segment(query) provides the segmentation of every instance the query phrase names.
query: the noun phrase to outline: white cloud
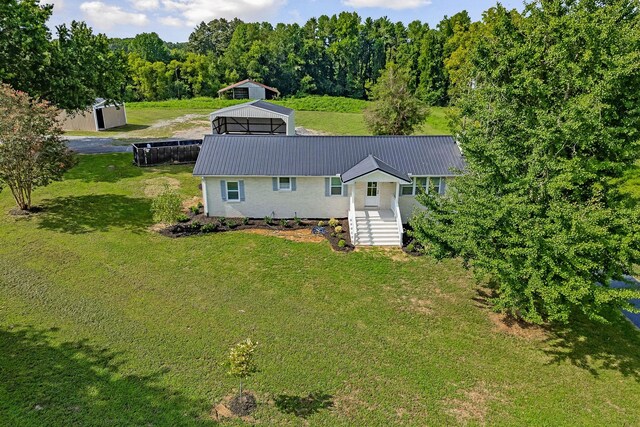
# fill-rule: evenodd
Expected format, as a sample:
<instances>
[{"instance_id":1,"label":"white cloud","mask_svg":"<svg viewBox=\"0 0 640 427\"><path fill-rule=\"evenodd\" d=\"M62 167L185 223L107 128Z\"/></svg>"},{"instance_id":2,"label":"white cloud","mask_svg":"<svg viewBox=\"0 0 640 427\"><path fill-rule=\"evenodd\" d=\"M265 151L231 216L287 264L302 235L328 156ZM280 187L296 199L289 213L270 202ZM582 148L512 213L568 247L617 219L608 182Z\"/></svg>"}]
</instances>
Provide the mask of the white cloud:
<instances>
[{"instance_id":1,"label":"white cloud","mask_svg":"<svg viewBox=\"0 0 640 427\"><path fill-rule=\"evenodd\" d=\"M162 4L166 10L177 11L181 14L184 24L188 26L194 26L203 21L206 22L216 18L221 18L232 19L237 17L246 21L264 21L276 15L280 8L286 4L287 0L220 0L216 1L206 0L162 0Z\"/></svg>"},{"instance_id":2,"label":"white cloud","mask_svg":"<svg viewBox=\"0 0 640 427\"><path fill-rule=\"evenodd\" d=\"M124 11L121 7L108 5L100 1L85 2L81 4L80 8L86 18L95 27L103 29L108 29L116 26L127 25L142 26L147 25L149 21L146 15L141 13L133 13Z\"/></svg>"},{"instance_id":3,"label":"white cloud","mask_svg":"<svg viewBox=\"0 0 640 427\"><path fill-rule=\"evenodd\" d=\"M432 0L343 0L343 4L356 8L380 8L400 10L405 9L415 9L423 6L427 6L431 4Z\"/></svg>"},{"instance_id":4,"label":"white cloud","mask_svg":"<svg viewBox=\"0 0 640 427\"><path fill-rule=\"evenodd\" d=\"M160 4L160 0L129 0L133 7L137 10L153 10L158 8Z\"/></svg>"},{"instance_id":5,"label":"white cloud","mask_svg":"<svg viewBox=\"0 0 640 427\"><path fill-rule=\"evenodd\" d=\"M160 17L158 21L162 24L167 26L176 27L180 27L185 26L185 24L184 20L174 17L170 16L166 16L164 17Z\"/></svg>"}]
</instances>

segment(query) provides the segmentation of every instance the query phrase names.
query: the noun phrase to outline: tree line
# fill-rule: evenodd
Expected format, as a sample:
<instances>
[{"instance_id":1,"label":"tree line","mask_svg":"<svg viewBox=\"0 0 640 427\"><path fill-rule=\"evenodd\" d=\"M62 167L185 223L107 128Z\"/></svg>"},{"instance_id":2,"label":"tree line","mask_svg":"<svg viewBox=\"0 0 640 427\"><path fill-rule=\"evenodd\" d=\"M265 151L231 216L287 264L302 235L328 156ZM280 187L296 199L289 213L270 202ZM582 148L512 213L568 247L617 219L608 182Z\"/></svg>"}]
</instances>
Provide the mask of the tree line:
<instances>
[{"instance_id":1,"label":"tree line","mask_svg":"<svg viewBox=\"0 0 640 427\"><path fill-rule=\"evenodd\" d=\"M54 6L40 4L39 0L7 0L0 5L0 28L4 29L0 42L0 81L48 101L61 108L75 110L89 106L96 97L122 101L146 101L216 95L219 88L246 78L250 78L278 88L283 96L327 95L369 99L371 89L387 65L394 64L408 75L409 91L428 105L448 105L458 86L469 83L459 79L466 51L480 36L489 16L495 15L496 7L486 12L484 21L472 22L466 10L443 19L434 28L417 20L407 25L384 18L362 18L355 11L309 19L304 25L294 24L247 23L240 20L217 19L198 25L184 43L165 42L155 33L143 33L128 39L107 38L104 34L95 34L83 21L57 27L53 36L46 25Z\"/></svg>"}]
</instances>

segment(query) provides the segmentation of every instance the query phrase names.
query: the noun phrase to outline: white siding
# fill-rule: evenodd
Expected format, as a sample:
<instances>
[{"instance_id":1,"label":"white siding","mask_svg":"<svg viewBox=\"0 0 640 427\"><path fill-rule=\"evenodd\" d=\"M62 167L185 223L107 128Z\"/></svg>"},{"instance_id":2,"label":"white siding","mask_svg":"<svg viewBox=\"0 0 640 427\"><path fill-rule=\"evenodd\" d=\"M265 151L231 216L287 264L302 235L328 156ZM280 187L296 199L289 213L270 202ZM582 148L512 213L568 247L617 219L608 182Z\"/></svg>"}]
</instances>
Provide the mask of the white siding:
<instances>
[{"instance_id":1,"label":"white siding","mask_svg":"<svg viewBox=\"0 0 640 427\"><path fill-rule=\"evenodd\" d=\"M416 200L415 196L400 196L399 201L399 206L401 214L403 224L409 223L408 222L416 208L418 209L425 210L426 208Z\"/></svg>"},{"instance_id":2,"label":"white siding","mask_svg":"<svg viewBox=\"0 0 640 427\"><path fill-rule=\"evenodd\" d=\"M205 184L208 212L209 216L262 218L267 215L276 218L293 218L296 214L301 218L343 218L348 216L349 204L349 197L339 196L325 197L325 177L296 177L296 191L273 191L272 177L208 177ZM231 181L243 180L245 188L245 202L228 202L222 200L220 180Z\"/></svg>"}]
</instances>

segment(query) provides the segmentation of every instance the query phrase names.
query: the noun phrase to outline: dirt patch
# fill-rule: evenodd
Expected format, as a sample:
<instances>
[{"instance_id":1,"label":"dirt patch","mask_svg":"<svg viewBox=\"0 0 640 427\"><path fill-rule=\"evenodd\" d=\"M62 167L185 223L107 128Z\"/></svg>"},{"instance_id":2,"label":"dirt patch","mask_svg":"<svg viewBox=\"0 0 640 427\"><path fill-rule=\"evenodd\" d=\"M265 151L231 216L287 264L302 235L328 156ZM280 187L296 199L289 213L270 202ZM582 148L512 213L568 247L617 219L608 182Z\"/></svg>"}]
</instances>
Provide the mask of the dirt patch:
<instances>
[{"instance_id":1,"label":"dirt patch","mask_svg":"<svg viewBox=\"0 0 640 427\"><path fill-rule=\"evenodd\" d=\"M432 301L427 299L422 299L414 297L409 297L403 294L397 301L400 307L401 311L418 313L424 315L430 315L434 313L433 307L434 305Z\"/></svg>"},{"instance_id":2,"label":"dirt patch","mask_svg":"<svg viewBox=\"0 0 640 427\"><path fill-rule=\"evenodd\" d=\"M200 121L204 120L207 116L202 114L186 114L188 115L181 116L173 119L165 120L161 120L154 123L148 129L154 129L163 128L175 125L193 121Z\"/></svg>"},{"instance_id":3,"label":"dirt patch","mask_svg":"<svg viewBox=\"0 0 640 427\"><path fill-rule=\"evenodd\" d=\"M484 425L489 406L492 401L502 401L501 397L484 382L480 382L472 388L459 392L459 397L444 401L448 408L447 412L454 417L455 417L459 424L466 425L470 423L477 423Z\"/></svg>"},{"instance_id":4,"label":"dirt patch","mask_svg":"<svg viewBox=\"0 0 640 427\"><path fill-rule=\"evenodd\" d=\"M278 237L288 240L299 242L305 242L318 243L323 242L326 240L323 236L310 233L308 229L290 230L280 230L258 229L251 229L243 231L247 233Z\"/></svg>"},{"instance_id":5,"label":"dirt patch","mask_svg":"<svg viewBox=\"0 0 640 427\"><path fill-rule=\"evenodd\" d=\"M172 133L172 138L181 139L202 139L203 135L207 135L211 133L211 126L201 125L200 122L195 123L193 128L177 130Z\"/></svg>"},{"instance_id":6,"label":"dirt patch","mask_svg":"<svg viewBox=\"0 0 640 427\"><path fill-rule=\"evenodd\" d=\"M243 396L233 395L228 395L218 404L213 408L211 416L217 421L221 421L227 418L239 418L246 422L252 422L254 421L249 415L257 409L257 404L255 396L252 393L246 392L241 395Z\"/></svg>"},{"instance_id":7,"label":"dirt patch","mask_svg":"<svg viewBox=\"0 0 640 427\"><path fill-rule=\"evenodd\" d=\"M494 325L494 331L510 335L529 340L542 340L547 338L547 331L541 326L528 324L522 321L503 314L493 312L489 312L489 317Z\"/></svg>"},{"instance_id":8,"label":"dirt patch","mask_svg":"<svg viewBox=\"0 0 640 427\"><path fill-rule=\"evenodd\" d=\"M144 181L144 193L146 197L155 197L161 194L165 189L167 187L174 190L180 188L180 181L174 178L168 177L160 177L158 178L148 179Z\"/></svg>"},{"instance_id":9,"label":"dirt patch","mask_svg":"<svg viewBox=\"0 0 640 427\"><path fill-rule=\"evenodd\" d=\"M296 135L309 136L321 136L332 135L329 133L320 131L306 128L302 127L296 127L295 130Z\"/></svg>"},{"instance_id":10,"label":"dirt patch","mask_svg":"<svg viewBox=\"0 0 640 427\"><path fill-rule=\"evenodd\" d=\"M202 197L194 196L193 198L185 200L182 202L182 206L185 211L187 211L194 207L202 207L203 205L203 201Z\"/></svg>"}]
</instances>

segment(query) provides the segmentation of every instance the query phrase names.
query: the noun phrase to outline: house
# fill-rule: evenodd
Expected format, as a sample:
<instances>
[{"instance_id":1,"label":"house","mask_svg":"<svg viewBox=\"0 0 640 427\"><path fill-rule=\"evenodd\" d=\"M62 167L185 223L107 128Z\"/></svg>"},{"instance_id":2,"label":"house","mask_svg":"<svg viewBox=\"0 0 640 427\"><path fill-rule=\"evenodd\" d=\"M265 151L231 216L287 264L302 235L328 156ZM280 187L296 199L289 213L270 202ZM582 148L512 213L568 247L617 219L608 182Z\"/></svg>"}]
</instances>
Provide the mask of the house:
<instances>
[{"instance_id":1,"label":"house","mask_svg":"<svg viewBox=\"0 0 640 427\"><path fill-rule=\"evenodd\" d=\"M85 111L74 114L70 114L63 111L60 115L60 119L63 125L63 129L69 131L73 130L80 131L99 131L127 125L127 120L125 104L110 103L99 97L92 106Z\"/></svg>"},{"instance_id":2,"label":"house","mask_svg":"<svg viewBox=\"0 0 640 427\"><path fill-rule=\"evenodd\" d=\"M257 100L221 109L210 114L210 120L212 124L212 130L213 134L234 134L257 135L275 135L279 134L288 135L295 135L295 115L294 110L281 106L260 100Z\"/></svg>"},{"instance_id":3,"label":"house","mask_svg":"<svg viewBox=\"0 0 640 427\"><path fill-rule=\"evenodd\" d=\"M262 100L266 99L268 100L276 98L280 96L278 89L268 86L250 79L247 79L218 90L219 97L227 97L231 99L247 99Z\"/></svg>"},{"instance_id":4,"label":"house","mask_svg":"<svg viewBox=\"0 0 640 427\"><path fill-rule=\"evenodd\" d=\"M414 197L422 191L445 192L447 179L454 177L464 166L462 155L454 139L448 136L233 136L207 135L204 140L193 174L201 178L205 215L218 217L285 218L348 218L352 242L358 245L401 245L403 225L407 223L415 208L421 207Z\"/></svg>"}]
</instances>

